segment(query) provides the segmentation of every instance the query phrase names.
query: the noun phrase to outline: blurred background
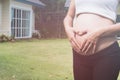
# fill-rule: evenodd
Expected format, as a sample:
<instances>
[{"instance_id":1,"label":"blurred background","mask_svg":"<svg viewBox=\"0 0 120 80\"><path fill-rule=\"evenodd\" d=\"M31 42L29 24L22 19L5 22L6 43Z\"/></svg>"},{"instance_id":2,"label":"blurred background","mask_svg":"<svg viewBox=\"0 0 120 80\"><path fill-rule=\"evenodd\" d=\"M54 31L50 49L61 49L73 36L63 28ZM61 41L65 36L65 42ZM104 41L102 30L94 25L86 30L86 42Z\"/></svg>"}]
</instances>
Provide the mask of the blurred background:
<instances>
[{"instance_id":1,"label":"blurred background","mask_svg":"<svg viewBox=\"0 0 120 80\"><path fill-rule=\"evenodd\" d=\"M35 19L36 17L35 21L36 20L35 26L36 30L39 30L43 38L65 38L65 34L63 24L63 20L66 14L65 5L66 0L41 0L41 2L43 2L46 6L43 8L42 9L38 7L34 7L35 15L36 13Z\"/></svg>"},{"instance_id":2,"label":"blurred background","mask_svg":"<svg viewBox=\"0 0 120 80\"><path fill-rule=\"evenodd\" d=\"M65 6L66 0L0 0L0 37L5 37L5 38L9 36L13 38L18 39L34 38L64 38L66 37L63 26L63 20L66 14L66 10Z\"/></svg>"},{"instance_id":3,"label":"blurred background","mask_svg":"<svg viewBox=\"0 0 120 80\"><path fill-rule=\"evenodd\" d=\"M10 37L12 38L19 39L36 38L40 38L38 39L45 38L66 38L66 34L65 33L63 24L63 20L67 12L69 6L70 0L0 0L0 37L5 37L6 39ZM118 7L117 23L118 22L120 21L120 7Z\"/></svg>"},{"instance_id":4,"label":"blurred background","mask_svg":"<svg viewBox=\"0 0 120 80\"><path fill-rule=\"evenodd\" d=\"M63 21L68 9L70 0L0 0L0 80L73 80L72 61L72 51L71 46L66 38L66 35L64 30ZM118 22L120 22L120 7L118 7L117 23ZM118 79L119 80L120 80L120 75Z\"/></svg>"}]
</instances>

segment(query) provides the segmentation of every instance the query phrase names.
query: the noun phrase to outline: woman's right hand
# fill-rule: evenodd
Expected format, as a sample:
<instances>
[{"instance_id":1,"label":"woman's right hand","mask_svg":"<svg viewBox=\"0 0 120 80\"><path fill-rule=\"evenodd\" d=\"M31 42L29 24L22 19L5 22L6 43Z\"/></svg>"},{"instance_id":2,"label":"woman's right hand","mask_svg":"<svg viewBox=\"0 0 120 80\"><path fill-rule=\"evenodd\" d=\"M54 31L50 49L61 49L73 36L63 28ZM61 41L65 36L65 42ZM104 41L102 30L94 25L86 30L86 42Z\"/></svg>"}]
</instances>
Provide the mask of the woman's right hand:
<instances>
[{"instance_id":1,"label":"woman's right hand","mask_svg":"<svg viewBox=\"0 0 120 80\"><path fill-rule=\"evenodd\" d=\"M86 32L85 31L81 32L76 29L72 27L68 28L67 27L66 32L67 36L70 42L72 47L75 51L79 53L81 51L80 47L81 48L80 42L76 39L76 35L79 34L81 36L85 34Z\"/></svg>"},{"instance_id":2,"label":"woman's right hand","mask_svg":"<svg viewBox=\"0 0 120 80\"><path fill-rule=\"evenodd\" d=\"M78 42L75 38L76 34L74 30L75 29L71 27L69 28L68 28L65 30L68 38L72 47L76 52L80 52L80 46Z\"/></svg>"}]
</instances>

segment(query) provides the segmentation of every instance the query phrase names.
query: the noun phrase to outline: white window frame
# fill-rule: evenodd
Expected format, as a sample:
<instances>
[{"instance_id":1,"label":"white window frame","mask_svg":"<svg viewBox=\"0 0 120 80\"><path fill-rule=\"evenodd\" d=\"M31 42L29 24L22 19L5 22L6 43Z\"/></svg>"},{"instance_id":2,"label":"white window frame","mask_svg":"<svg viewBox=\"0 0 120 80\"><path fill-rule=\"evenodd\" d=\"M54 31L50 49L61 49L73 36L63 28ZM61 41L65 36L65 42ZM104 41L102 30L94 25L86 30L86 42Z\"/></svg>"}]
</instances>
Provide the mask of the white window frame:
<instances>
[{"instance_id":1,"label":"white window frame","mask_svg":"<svg viewBox=\"0 0 120 80\"><path fill-rule=\"evenodd\" d=\"M32 22L33 10L30 8L23 7L14 5L12 5L10 9L11 9L11 23L12 21L12 8L23 10L28 11L30 11L30 25L29 23L30 26L29 31L30 29L29 34L29 36L26 36L22 37L24 36L20 37L15 37L16 39L19 38L17 39L22 38L31 38L32 36ZM12 25L11 27L11 37L12 35Z\"/></svg>"}]
</instances>

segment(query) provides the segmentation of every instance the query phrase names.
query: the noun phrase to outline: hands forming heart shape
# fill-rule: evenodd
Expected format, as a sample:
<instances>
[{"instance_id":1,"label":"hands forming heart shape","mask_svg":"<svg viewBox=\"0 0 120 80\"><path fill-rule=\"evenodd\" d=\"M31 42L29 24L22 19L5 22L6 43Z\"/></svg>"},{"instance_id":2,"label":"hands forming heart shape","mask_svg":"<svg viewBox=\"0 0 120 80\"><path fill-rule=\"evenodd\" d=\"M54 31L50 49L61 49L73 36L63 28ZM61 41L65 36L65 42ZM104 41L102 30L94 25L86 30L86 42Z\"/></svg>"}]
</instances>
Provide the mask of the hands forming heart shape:
<instances>
[{"instance_id":1,"label":"hands forming heart shape","mask_svg":"<svg viewBox=\"0 0 120 80\"><path fill-rule=\"evenodd\" d=\"M95 53L96 47L97 42L100 36L100 30L95 30L92 32L88 32L87 30L81 31L75 30L74 28L70 28L72 29L66 30L66 32L68 37L70 41L72 47L77 53L81 53L83 55L90 55Z\"/></svg>"}]
</instances>

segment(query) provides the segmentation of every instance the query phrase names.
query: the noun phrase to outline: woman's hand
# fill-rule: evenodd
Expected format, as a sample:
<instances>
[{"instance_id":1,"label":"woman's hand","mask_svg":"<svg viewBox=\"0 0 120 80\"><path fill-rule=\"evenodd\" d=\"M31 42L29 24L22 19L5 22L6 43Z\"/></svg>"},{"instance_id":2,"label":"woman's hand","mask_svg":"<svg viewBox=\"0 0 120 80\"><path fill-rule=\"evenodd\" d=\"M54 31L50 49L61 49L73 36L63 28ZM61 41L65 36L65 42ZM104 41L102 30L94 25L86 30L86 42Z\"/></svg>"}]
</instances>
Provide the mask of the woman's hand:
<instances>
[{"instance_id":1,"label":"woman's hand","mask_svg":"<svg viewBox=\"0 0 120 80\"><path fill-rule=\"evenodd\" d=\"M96 49L96 44L99 39L101 35L101 30L100 29L98 30L94 30L94 32L90 32L85 35L82 37L83 41L82 43L81 50L85 55L89 52L88 51L92 50L93 51L89 53L94 54Z\"/></svg>"},{"instance_id":2,"label":"woman's hand","mask_svg":"<svg viewBox=\"0 0 120 80\"><path fill-rule=\"evenodd\" d=\"M75 51L79 53L80 51L81 45L80 47L79 42L76 38L76 34L83 35L87 32L83 31L84 32L77 31L77 29L70 27L71 28L67 28L66 31L67 36L70 42L72 47Z\"/></svg>"},{"instance_id":3,"label":"woman's hand","mask_svg":"<svg viewBox=\"0 0 120 80\"><path fill-rule=\"evenodd\" d=\"M71 26L70 28L67 28L66 31L67 36L70 42L73 49L77 52L79 52L80 48L80 47L76 39L75 40L75 35L76 35L74 30Z\"/></svg>"}]
</instances>

